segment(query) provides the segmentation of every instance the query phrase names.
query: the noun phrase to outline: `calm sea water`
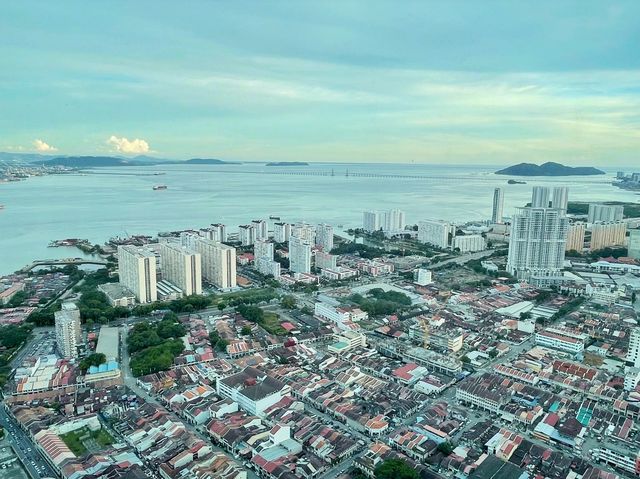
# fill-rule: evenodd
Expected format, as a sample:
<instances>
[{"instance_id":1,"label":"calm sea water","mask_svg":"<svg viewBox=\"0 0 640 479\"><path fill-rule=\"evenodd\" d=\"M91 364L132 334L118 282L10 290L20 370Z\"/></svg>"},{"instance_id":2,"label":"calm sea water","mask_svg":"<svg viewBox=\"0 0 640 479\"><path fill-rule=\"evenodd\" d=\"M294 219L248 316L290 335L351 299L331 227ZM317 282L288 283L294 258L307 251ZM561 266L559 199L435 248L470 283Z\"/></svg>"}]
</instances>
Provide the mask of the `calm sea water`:
<instances>
[{"instance_id":1,"label":"calm sea water","mask_svg":"<svg viewBox=\"0 0 640 479\"><path fill-rule=\"evenodd\" d=\"M505 214L509 216L515 206L521 206L529 200L531 188L536 185L569 185L571 200L596 201L613 200L638 202L639 195L610 186L613 170L606 176L558 178L529 178L526 185L507 185L507 177L491 174L497 167L372 164L316 164L306 167L267 167L262 164L199 166L174 165L159 167L99 169L85 175L46 176L8 184L0 184L0 203L6 206L0 213L0 274L10 273L35 259L81 256L77 249L46 248L51 240L73 237L86 238L94 242L103 242L112 236L132 234L153 234L162 231L206 226L215 222L226 222L230 231L252 219L278 215L287 221L327 222L347 228L360 226L363 209L405 209L408 222L413 223L426 218L437 218L457 221L482 220L490 218L493 189L497 186L505 187ZM428 179L346 177L346 169L351 173L368 173L430 176ZM332 172L336 176L306 176L265 174L277 172ZM152 190L153 184L166 184L169 189L161 191ZM164 176L136 176L163 171Z\"/></svg>"}]
</instances>

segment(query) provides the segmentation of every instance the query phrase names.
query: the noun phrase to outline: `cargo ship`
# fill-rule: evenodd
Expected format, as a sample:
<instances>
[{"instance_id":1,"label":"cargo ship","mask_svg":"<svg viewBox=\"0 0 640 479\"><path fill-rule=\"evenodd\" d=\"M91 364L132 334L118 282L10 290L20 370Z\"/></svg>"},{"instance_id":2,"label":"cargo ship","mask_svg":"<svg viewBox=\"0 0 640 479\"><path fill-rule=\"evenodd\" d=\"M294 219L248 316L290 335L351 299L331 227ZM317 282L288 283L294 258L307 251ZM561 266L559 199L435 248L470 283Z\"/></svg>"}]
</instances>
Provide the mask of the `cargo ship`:
<instances>
[{"instance_id":1,"label":"cargo ship","mask_svg":"<svg viewBox=\"0 0 640 479\"><path fill-rule=\"evenodd\" d=\"M165 185L155 185L154 187L153 185L153 190L166 190L167 188L167 186Z\"/></svg>"}]
</instances>

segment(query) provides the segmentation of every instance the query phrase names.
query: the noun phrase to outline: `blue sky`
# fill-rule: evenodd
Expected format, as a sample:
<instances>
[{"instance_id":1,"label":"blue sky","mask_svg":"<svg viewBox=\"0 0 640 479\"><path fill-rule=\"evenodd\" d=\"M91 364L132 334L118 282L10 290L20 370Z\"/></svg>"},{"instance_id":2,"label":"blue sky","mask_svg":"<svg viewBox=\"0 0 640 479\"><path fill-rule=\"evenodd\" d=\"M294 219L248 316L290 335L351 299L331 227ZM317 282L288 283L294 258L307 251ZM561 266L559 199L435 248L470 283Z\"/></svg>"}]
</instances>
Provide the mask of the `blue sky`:
<instances>
[{"instance_id":1,"label":"blue sky","mask_svg":"<svg viewBox=\"0 0 640 479\"><path fill-rule=\"evenodd\" d=\"M559 161L569 164L602 165L634 165L640 148L640 1L490 1L364 1L178 2L149 1L57 2L4 2L0 14L0 151L47 152L62 154L147 154L171 158L210 157L237 160L285 160L353 162L500 163Z\"/></svg>"}]
</instances>

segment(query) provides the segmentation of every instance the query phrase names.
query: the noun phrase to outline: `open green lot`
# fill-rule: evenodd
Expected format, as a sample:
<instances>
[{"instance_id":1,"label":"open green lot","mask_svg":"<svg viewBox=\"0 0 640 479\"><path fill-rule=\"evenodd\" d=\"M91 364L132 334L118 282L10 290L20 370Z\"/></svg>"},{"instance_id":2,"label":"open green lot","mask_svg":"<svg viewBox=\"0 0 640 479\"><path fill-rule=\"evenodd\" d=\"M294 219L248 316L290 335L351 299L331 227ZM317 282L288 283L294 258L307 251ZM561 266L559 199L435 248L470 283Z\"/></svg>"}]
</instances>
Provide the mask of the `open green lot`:
<instances>
[{"instance_id":1,"label":"open green lot","mask_svg":"<svg viewBox=\"0 0 640 479\"><path fill-rule=\"evenodd\" d=\"M81 456L88 452L97 452L114 443L113 439L107 431L103 429L92 431L85 427L62 435L60 437L76 456Z\"/></svg>"}]
</instances>

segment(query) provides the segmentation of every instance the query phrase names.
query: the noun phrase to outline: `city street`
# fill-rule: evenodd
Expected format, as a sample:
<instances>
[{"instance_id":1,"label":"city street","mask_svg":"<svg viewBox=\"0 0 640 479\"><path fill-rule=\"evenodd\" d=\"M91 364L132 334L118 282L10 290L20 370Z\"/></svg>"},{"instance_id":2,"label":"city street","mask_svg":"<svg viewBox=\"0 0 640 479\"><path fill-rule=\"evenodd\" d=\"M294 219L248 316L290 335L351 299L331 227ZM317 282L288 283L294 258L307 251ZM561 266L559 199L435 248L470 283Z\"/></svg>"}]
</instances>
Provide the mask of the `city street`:
<instances>
[{"instance_id":1,"label":"city street","mask_svg":"<svg viewBox=\"0 0 640 479\"><path fill-rule=\"evenodd\" d=\"M0 424L4 429L18 457L24 466L29 475L34 479L42 478L57 477L57 475L39 452L38 448L34 445L29 437L18 425L14 419L9 416L3 406L0 406Z\"/></svg>"}]
</instances>

